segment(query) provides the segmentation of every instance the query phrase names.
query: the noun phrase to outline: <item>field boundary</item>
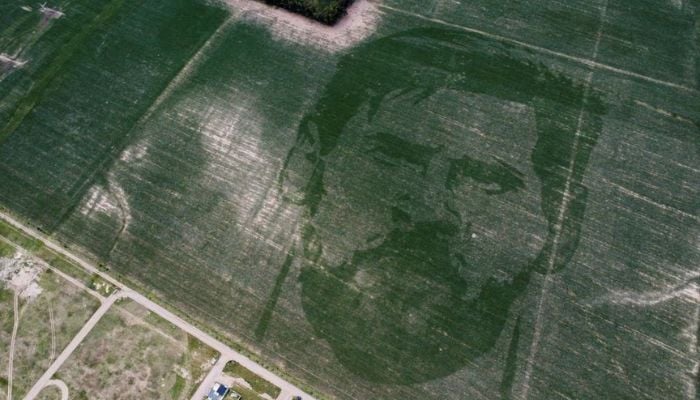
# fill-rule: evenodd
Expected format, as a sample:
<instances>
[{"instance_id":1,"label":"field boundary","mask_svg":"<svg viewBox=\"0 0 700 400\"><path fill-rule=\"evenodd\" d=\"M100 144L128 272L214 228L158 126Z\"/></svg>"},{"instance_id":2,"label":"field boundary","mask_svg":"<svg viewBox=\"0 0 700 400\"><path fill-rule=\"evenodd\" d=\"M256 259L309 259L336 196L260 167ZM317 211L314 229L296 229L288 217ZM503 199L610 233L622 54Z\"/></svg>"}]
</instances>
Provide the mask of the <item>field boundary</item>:
<instances>
[{"instance_id":1,"label":"field boundary","mask_svg":"<svg viewBox=\"0 0 700 400\"><path fill-rule=\"evenodd\" d=\"M559 246L567 211L572 194L571 187L576 167L576 161L581 141L587 100L590 92L595 70L591 70L587 73L574 139L565 185L559 210L554 228L554 235L552 243L552 248L547 261L547 268L537 302L533 334L523 373L523 380L520 386L520 399L527 400L529 395L530 382L542 335L545 301L551 289ZM600 13L600 21L595 43L592 53L593 61L597 58L605 22L608 4L608 0L604 0Z\"/></svg>"}]
</instances>

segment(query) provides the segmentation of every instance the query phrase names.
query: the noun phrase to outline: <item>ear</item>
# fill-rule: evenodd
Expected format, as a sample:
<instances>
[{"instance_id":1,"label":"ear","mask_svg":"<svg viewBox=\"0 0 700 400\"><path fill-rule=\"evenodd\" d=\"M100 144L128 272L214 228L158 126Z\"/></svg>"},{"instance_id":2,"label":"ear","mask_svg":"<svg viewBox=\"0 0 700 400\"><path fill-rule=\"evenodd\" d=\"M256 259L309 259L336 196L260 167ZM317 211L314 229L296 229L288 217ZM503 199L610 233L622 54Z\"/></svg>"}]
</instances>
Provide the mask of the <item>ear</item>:
<instances>
[{"instance_id":1,"label":"ear","mask_svg":"<svg viewBox=\"0 0 700 400\"><path fill-rule=\"evenodd\" d=\"M314 121L312 116L307 116L301 121L295 142L289 151L278 176L278 189L282 194L284 199L295 204L303 205L307 203L309 192L313 190L313 181L319 179L322 175L322 171L323 167L319 152L319 144L318 129Z\"/></svg>"}]
</instances>

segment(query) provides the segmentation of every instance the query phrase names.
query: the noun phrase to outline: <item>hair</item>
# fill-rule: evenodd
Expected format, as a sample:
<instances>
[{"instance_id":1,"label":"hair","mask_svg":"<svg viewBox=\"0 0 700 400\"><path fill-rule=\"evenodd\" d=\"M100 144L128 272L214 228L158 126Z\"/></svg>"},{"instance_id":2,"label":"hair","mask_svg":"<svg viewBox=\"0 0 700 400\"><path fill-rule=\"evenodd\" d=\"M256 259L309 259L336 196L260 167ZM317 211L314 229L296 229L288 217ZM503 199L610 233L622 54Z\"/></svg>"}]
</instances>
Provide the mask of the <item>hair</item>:
<instances>
[{"instance_id":1,"label":"hair","mask_svg":"<svg viewBox=\"0 0 700 400\"><path fill-rule=\"evenodd\" d=\"M396 34L365 44L342 57L337 65L337 71L326 87L313 110L301 120L295 144L289 152L280 176L281 187L286 193L295 192L289 198L305 206L309 217L314 217L325 194L324 181L326 159L334 150L345 125L365 105L369 106L370 118L389 93L417 90L424 98L443 88L493 96L506 100L532 105L535 110L537 126L537 140L531 156L535 172L541 183L542 209L548 223L548 239L536 263L542 265L551 255L554 233L560 228L559 251L555 259L555 269L560 269L569 261L577 245L587 192L582 183L582 177L602 126L601 116L606 112L599 94L585 85L547 67L528 60L532 55L509 45L488 40L461 31L434 29L417 29ZM559 215L566 190L570 196L563 221ZM292 166L304 171L293 176L288 173ZM515 52L523 53L521 57L513 56ZM585 125L581 122L585 113Z\"/></svg>"}]
</instances>

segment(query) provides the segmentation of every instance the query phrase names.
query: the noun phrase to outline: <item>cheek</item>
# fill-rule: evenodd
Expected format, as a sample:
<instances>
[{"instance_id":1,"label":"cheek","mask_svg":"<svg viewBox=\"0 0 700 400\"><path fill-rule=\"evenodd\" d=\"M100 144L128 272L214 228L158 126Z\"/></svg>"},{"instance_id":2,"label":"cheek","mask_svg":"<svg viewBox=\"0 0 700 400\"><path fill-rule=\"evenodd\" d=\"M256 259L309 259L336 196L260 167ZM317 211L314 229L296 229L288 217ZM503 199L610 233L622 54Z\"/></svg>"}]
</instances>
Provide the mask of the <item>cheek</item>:
<instances>
[{"instance_id":1,"label":"cheek","mask_svg":"<svg viewBox=\"0 0 700 400\"><path fill-rule=\"evenodd\" d=\"M455 198L455 202L461 216L463 224L470 227L465 246L460 246L467 263L464 273L465 279L472 280L487 276L503 274L510 276L517 272L534 259L542 248L546 239L546 221L540 207L541 202L539 188L539 184L530 180L525 189L515 192L510 192L498 195L489 195L476 188L461 187Z\"/></svg>"},{"instance_id":2,"label":"cheek","mask_svg":"<svg viewBox=\"0 0 700 400\"><path fill-rule=\"evenodd\" d=\"M375 167L362 164L362 159L344 157L327 166L324 182L324 195L313 221L315 227L323 242L323 258L331 265L337 265L350 259L354 251L370 248L371 239L385 234L391 222L390 205L392 191L382 187L379 174Z\"/></svg>"}]
</instances>

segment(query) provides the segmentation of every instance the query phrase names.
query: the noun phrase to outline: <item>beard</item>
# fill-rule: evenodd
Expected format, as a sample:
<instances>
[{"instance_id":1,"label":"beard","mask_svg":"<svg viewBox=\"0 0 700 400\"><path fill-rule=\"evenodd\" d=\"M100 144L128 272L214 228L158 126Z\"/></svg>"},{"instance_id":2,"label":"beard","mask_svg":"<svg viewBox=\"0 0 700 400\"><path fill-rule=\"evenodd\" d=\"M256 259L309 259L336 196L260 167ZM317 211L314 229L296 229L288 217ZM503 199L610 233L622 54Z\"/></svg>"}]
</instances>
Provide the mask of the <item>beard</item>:
<instances>
[{"instance_id":1,"label":"beard","mask_svg":"<svg viewBox=\"0 0 700 400\"><path fill-rule=\"evenodd\" d=\"M428 381L454 373L476 358L492 349L506 323L511 305L526 286L522 280L501 281L490 278L473 290L477 296L466 296L474 282L467 282L460 273L467 257L456 251L458 240L462 235L456 225L443 221L418 222L406 229L394 229L380 243L369 249L354 252L349 261L336 266L320 268L316 263L304 265L300 279L302 284L302 303L307 317L317 334L329 342L336 356L346 368L367 380L384 383L405 384Z\"/></svg>"}]
</instances>

